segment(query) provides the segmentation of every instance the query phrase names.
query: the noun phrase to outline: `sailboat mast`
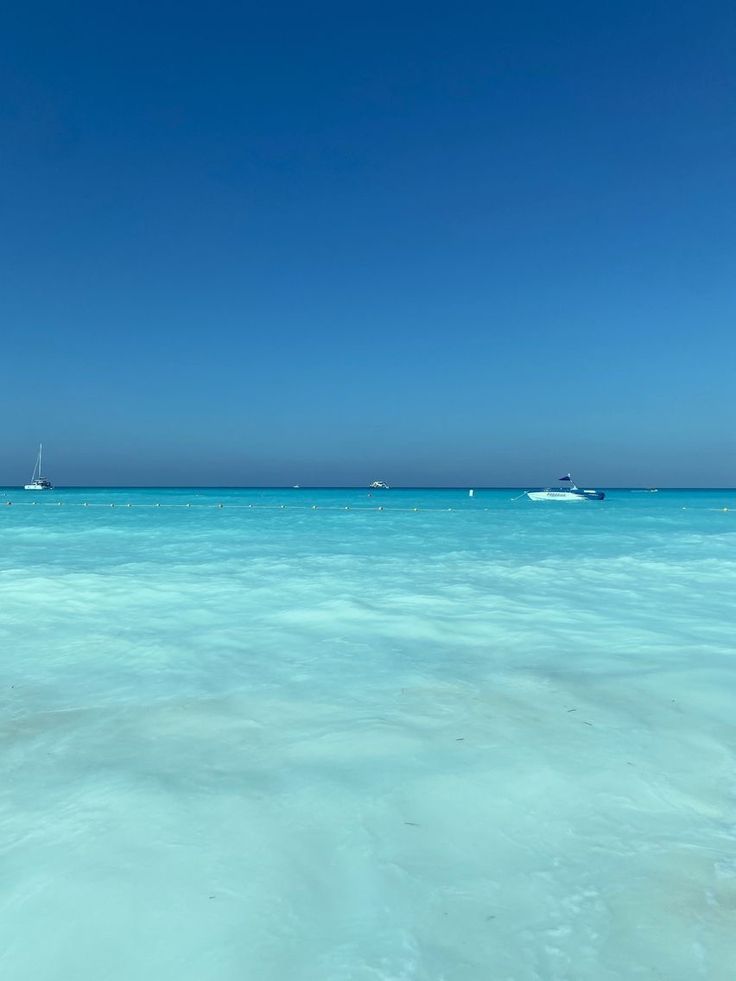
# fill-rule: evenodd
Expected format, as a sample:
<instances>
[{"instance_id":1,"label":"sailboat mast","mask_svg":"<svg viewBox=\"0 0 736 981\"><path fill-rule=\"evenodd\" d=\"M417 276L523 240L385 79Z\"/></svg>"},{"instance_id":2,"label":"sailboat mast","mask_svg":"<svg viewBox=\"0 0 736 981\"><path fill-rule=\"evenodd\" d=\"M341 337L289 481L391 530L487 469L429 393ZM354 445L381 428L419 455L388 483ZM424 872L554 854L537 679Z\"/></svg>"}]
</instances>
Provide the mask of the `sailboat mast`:
<instances>
[{"instance_id":1,"label":"sailboat mast","mask_svg":"<svg viewBox=\"0 0 736 981\"><path fill-rule=\"evenodd\" d=\"M42 443L39 444L38 468L38 477L40 478L42 474Z\"/></svg>"}]
</instances>

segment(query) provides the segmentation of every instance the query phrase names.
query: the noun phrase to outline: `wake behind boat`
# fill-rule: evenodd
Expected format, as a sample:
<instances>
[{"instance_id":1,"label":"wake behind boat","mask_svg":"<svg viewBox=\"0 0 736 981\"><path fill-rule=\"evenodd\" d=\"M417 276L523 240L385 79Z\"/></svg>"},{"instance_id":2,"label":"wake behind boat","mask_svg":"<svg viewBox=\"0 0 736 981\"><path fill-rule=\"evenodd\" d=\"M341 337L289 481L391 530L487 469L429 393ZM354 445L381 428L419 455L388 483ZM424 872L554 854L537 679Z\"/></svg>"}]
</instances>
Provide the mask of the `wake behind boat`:
<instances>
[{"instance_id":1,"label":"wake behind boat","mask_svg":"<svg viewBox=\"0 0 736 981\"><path fill-rule=\"evenodd\" d=\"M36 491L48 490L53 489L52 482L42 475L42 444L39 444L39 450L30 484L23 485L25 490Z\"/></svg>"},{"instance_id":2,"label":"wake behind boat","mask_svg":"<svg viewBox=\"0 0 736 981\"><path fill-rule=\"evenodd\" d=\"M538 491L527 491L526 493L530 500L537 501L561 501L565 502L587 500L602 500L606 497L604 492L591 489L581 489L576 486L570 473L559 478L560 482L567 482L569 486L565 487L549 488Z\"/></svg>"}]
</instances>

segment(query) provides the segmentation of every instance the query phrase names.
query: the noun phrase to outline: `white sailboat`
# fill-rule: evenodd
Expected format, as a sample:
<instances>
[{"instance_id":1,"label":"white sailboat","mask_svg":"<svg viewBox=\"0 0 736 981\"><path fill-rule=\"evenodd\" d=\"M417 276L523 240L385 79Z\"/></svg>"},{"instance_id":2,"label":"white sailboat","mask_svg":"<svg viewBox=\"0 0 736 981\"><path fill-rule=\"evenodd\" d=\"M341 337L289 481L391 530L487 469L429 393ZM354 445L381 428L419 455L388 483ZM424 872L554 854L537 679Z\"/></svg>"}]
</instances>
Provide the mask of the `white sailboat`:
<instances>
[{"instance_id":1,"label":"white sailboat","mask_svg":"<svg viewBox=\"0 0 736 981\"><path fill-rule=\"evenodd\" d=\"M42 475L42 444L39 444L39 450L32 477L30 483L24 485L24 489L31 491L47 490L52 489L53 485L47 478Z\"/></svg>"}]
</instances>

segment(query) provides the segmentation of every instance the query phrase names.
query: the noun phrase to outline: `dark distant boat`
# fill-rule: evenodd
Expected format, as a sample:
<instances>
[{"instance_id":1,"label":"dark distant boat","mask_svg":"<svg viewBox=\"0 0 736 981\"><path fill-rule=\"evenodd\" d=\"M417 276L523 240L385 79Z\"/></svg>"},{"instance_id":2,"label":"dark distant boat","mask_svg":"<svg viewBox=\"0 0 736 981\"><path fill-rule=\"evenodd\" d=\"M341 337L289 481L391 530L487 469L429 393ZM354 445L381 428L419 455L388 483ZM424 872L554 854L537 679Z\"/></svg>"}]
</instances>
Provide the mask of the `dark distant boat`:
<instances>
[{"instance_id":1,"label":"dark distant boat","mask_svg":"<svg viewBox=\"0 0 736 981\"><path fill-rule=\"evenodd\" d=\"M554 501L567 502L587 500L603 500L605 496L604 492L592 489L581 489L576 486L570 473L558 479L562 482L567 482L568 486L564 487L550 488L538 491L530 491L526 492L530 500L537 501Z\"/></svg>"},{"instance_id":2,"label":"dark distant boat","mask_svg":"<svg viewBox=\"0 0 736 981\"><path fill-rule=\"evenodd\" d=\"M39 444L39 450L32 477L30 483L24 485L24 490L35 491L49 490L53 488L52 482L42 475L42 444Z\"/></svg>"}]
</instances>

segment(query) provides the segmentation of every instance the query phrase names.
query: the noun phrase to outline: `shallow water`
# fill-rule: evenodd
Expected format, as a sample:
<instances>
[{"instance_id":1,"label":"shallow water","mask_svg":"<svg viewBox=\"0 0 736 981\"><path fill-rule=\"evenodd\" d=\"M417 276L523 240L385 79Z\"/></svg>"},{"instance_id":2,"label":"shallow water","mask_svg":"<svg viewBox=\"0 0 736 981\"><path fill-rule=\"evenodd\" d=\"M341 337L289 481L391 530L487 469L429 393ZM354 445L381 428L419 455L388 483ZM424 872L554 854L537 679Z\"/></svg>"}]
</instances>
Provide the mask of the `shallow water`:
<instances>
[{"instance_id":1,"label":"shallow water","mask_svg":"<svg viewBox=\"0 0 736 981\"><path fill-rule=\"evenodd\" d=\"M492 981L731 978L736 957L736 829L733 708L736 571L736 491L611 493L604 503L535 504L504 491L400 491L120 490L2 491L0 574L0 760L4 777L0 798L0 972L5 981L244 981Z\"/></svg>"}]
</instances>

